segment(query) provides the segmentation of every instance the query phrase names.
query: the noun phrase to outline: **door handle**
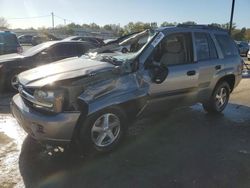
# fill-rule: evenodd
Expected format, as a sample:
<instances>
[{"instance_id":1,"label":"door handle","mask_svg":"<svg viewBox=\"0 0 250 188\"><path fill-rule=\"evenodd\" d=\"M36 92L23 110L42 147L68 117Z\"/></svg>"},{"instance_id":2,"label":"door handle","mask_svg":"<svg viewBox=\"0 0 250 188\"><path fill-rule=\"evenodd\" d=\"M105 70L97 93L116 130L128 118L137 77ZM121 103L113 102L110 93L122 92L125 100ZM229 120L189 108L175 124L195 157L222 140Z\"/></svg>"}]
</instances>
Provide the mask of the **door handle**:
<instances>
[{"instance_id":1,"label":"door handle","mask_svg":"<svg viewBox=\"0 0 250 188\"><path fill-rule=\"evenodd\" d=\"M188 71L187 74L188 76L192 76L196 74L196 71L194 70L190 71Z\"/></svg>"},{"instance_id":2,"label":"door handle","mask_svg":"<svg viewBox=\"0 0 250 188\"><path fill-rule=\"evenodd\" d=\"M217 70L220 70L221 69L221 65L219 65L215 66L216 71Z\"/></svg>"}]
</instances>

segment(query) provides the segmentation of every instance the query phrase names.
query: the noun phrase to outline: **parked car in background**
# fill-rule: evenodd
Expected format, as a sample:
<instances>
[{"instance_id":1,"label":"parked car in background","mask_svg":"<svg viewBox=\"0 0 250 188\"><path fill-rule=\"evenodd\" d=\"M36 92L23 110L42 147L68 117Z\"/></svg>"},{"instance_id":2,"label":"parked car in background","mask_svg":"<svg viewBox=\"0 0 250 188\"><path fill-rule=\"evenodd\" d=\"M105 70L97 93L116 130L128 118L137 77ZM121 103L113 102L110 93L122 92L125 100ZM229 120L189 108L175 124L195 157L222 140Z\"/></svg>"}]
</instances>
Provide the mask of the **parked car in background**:
<instances>
[{"instance_id":1,"label":"parked car in background","mask_svg":"<svg viewBox=\"0 0 250 188\"><path fill-rule=\"evenodd\" d=\"M31 35L20 35L22 36L18 36L18 40L20 44L32 44L32 40L33 36Z\"/></svg>"},{"instance_id":2,"label":"parked car in background","mask_svg":"<svg viewBox=\"0 0 250 188\"><path fill-rule=\"evenodd\" d=\"M117 39L113 39L105 40L105 44L99 48L95 50L96 49L92 50L95 51L99 53L103 53L118 52L126 53L138 51L138 49L139 49L148 42L146 38L142 36L143 37L137 37L133 38L133 36L137 36L136 34L141 35L141 33L139 34L139 32L135 32L118 38ZM128 40L130 42L125 42Z\"/></svg>"},{"instance_id":3,"label":"parked car in background","mask_svg":"<svg viewBox=\"0 0 250 188\"><path fill-rule=\"evenodd\" d=\"M94 37L90 37L76 36L70 36L72 37L68 37L62 40L67 41L71 41L69 40L78 41L85 41L93 43L99 46L105 45L104 44L103 39L98 38Z\"/></svg>"},{"instance_id":4,"label":"parked car in background","mask_svg":"<svg viewBox=\"0 0 250 188\"><path fill-rule=\"evenodd\" d=\"M7 31L0 31L0 55L14 53L21 53L23 50L19 43L17 38L15 34L11 32Z\"/></svg>"},{"instance_id":5,"label":"parked car in background","mask_svg":"<svg viewBox=\"0 0 250 188\"><path fill-rule=\"evenodd\" d=\"M249 49L249 44L247 42L243 41L236 41L236 43L239 49L240 55L244 56L245 58L247 56Z\"/></svg>"},{"instance_id":6,"label":"parked car in background","mask_svg":"<svg viewBox=\"0 0 250 188\"><path fill-rule=\"evenodd\" d=\"M34 46L40 44L44 42L51 41L61 40L62 39L58 38L51 34L46 34L42 35L34 36L32 39L32 45Z\"/></svg>"},{"instance_id":7,"label":"parked car in background","mask_svg":"<svg viewBox=\"0 0 250 188\"><path fill-rule=\"evenodd\" d=\"M66 58L80 56L87 52L89 49L97 47L96 45L88 42L74 41L49 41L51 42L46 42L31 48L24 52L20 54L12 54L0 56L0 88L5 89L9 89L16 84L16 75L26 70L42 65L46 64ZM47 70L50 71L52 70Z\"/></svg>"},{"instance_id":8,"label":"parked car in background","mask_svg":"<svg viewBox=\"0 0 250 188\"><path fill-rule=\"evenodd\" d=\"M53 143L57 146L73 143L77 143L80 148L85 149L90 148L100 152L112 151L121 141L124 136L128 126L132 124L131 120L144 115L149 116L160 111L165 111L188 105L192 105L198 102L202 103L205 110L210 113L221 113L227 105L231 93L241 80L243 63L235 44L226 31L216 27L197 25L180 25L176 27L161 28L156 30L148 30L132 35L116 45L131 45L138 41L147 41L144 45L131 52L124 54L119 52L111 53L89 53L89 57L85 56L78 58L65 60L26 71L18 75L19 93L12 98L11 111L23 129L32 137L42 143L47 144ZM115 44L109 46L112 50Z\"/></svg>"},{"instance_id":9,"label":"parked car in background","mask_svg":"<svg viewBox=\"0 0 250 188\"><path fill-rule=\"evenodd\" d=\"M135 33L131 33L120 37L115 39L108 39L103 42L106 44L102 45L105 47L103 48L108 47L109 50L114 51L118 51L124 53L133 52L131 51L137 50L134 48L138 47L139 44L141 46L147 42L143 41L145 42L141 41L144 39L140 39L140 41L134 41L134 43L131 43L127 45L123 44L124 45L116 45L118 44L123 41L123 42L131 36L132 36L140 32L133 32ZM114 46L113 49L111 48L110 47L110 46Z\"/></svg>"}]
</instances>

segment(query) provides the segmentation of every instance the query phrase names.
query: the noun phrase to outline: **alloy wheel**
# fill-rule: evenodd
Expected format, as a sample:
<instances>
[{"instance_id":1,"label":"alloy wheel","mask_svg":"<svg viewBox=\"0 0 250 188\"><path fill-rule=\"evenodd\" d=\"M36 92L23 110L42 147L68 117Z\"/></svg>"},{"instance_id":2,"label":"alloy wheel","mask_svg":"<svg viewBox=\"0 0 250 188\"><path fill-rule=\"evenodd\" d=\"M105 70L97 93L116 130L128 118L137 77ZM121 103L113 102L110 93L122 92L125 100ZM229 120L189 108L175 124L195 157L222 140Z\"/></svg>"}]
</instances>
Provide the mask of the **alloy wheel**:
<instances>
[{"instance_id":1,"label":"alloy wheel","mask_svg":"<svg viewBox=\"0 0 250 188\"><path fill-rule=\"evenodd\" d=\"M94 123L91 129L91 138L95 145L99 147L106 147L112 144L118 137L120 132L121 126L120 119L114 114L110 113L106 113L99 117Z\"/></svg>"},{"instance_id":2,"label":"alloy wheel","mask_svg":"<svg viewBox=\"0 0 250 188\"><path fill-rule=\"evenodd\" d=\"M217 108L219 109L223 107L227 101L228 95L227 97L227 92L226 88L223 87L219 89L215 96L215 100Z\"/></svg>"}]
</instances>

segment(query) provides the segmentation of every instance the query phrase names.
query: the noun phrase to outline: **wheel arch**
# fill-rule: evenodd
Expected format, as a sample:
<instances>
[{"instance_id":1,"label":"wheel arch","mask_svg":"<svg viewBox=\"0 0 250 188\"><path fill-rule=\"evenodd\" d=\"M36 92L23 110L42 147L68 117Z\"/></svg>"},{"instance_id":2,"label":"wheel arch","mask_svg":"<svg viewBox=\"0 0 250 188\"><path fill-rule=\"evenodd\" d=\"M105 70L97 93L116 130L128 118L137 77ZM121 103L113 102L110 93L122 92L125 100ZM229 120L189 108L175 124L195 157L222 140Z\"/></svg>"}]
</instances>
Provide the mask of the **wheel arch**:
<instances>
[{"instance_id":1,"label":"wheel arch","mask_svg":"<svg viewBox=\"0 0 250 188\"><path fill-rule=\"evenodd\" d=\"M93 102L88 102L81 98L78 98L79 109L81 113L81 114L76 124L72 138L72 139L77 138L80 130L83 124L87 117L93 115L93 114L105 109L112 108L118 108L122 110L126 116L127 117L128 125L132 125L131 124L136 117L136 116L141 109L144 105L145 104L146 96L141 96L139 97L135 95L136 96L122 95L124 96L119 96L119 101L115 100L113 96L113 99L111 104L109 99L108 101L108 98L104 98L97 100Z\"/></svg>"},{"instance_id":2,"label":"wheel arch","mask_svg":"<svg viewBox=\"0 0 250 188\"><path fill-rule=\"evenodd\" d=\"M217 85L221 83L221 82L225 82L224 81L228 83L230 87L230 91L231 93L234 89L235 83L236 78L234 74L228 74L230 75L226 75L220 78L217 82L215 86L216 89Z\"/></svg>"}]
</instances>

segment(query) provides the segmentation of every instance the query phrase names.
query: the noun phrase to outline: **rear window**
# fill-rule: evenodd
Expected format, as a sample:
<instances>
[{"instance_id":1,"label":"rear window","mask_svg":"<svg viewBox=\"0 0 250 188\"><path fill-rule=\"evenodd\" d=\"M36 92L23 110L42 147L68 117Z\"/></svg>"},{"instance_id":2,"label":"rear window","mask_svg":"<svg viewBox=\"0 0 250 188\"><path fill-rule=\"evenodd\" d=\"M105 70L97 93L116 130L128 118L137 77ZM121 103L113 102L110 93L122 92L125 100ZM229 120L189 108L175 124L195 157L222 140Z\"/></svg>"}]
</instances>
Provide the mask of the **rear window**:
<instances>
[{"instance_id":1,"label":"rear window","mask_svg":"<svg viewBox=\"0 0 250 188\"><path fill-rule=\"evenodd\" d=\"M236 46L232 39L227 35L221 35L217 34L216 36L215 34L215 37L218 42L224 56L224 57L228 57L238 55L238 51Z\"/></svg>"},{"instance_id":2,"label":"rear window","mask_svg":"<svg viewBox=\"0 0 250 188\"><path fill-rule=\"evenodd\" d=\"M4 35L0 35L0 44L3 43L4 43L3 36Z\"/></svg>"},{"instance_id":3,"label":"rear window","mask_svg":"<svg viewBox=\"0 0 250 188\"><path fill-rule=\"evenodd\" d=\"M200 61L212 59L216 59L217 58L217 54L214 43L213 42L210 36L206 33L195 33L195 41L197 56L197 60Z\"/></svg>"},{"instance_id":4,"label":"rear window","mask_svg":"<svg viewBox=\"0 0 250 188\"><path fill-rule=\"evenodd\" d=\"M7 34L9 35L5 35L4 38L4 43L9 46L16 46L18 44L17 39L17 37L16 36L12 34Z\"/></svg>"}]
</instances>

